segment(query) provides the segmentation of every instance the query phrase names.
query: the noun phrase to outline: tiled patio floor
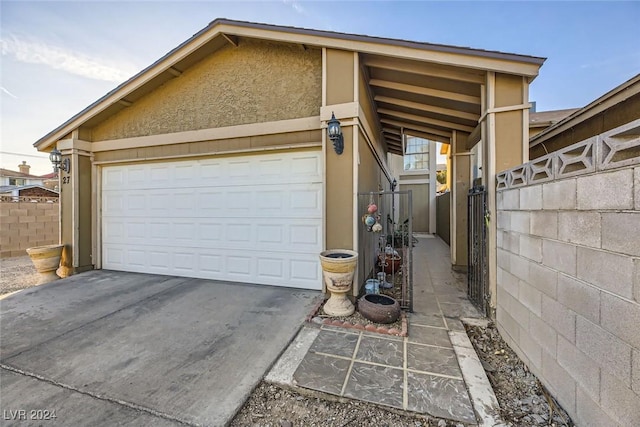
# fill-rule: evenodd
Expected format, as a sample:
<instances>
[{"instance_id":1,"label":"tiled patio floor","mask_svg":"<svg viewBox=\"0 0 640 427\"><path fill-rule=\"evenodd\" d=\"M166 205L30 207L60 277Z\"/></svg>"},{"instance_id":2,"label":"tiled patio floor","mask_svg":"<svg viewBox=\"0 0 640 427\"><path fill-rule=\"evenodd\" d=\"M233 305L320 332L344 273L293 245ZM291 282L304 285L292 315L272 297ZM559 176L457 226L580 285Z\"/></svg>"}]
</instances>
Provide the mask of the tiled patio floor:
<instances>
[{"instance_id":1,"label":"tiled patio floor","mask_svg":"<svg viewBox=\"0 0 640 427\"><path fill-rule=\"evenodd\" d=\"M474 411L447 331L463 329L459 317L480 317L479 312L467 301L465 276L451 271L448 246L438 238L422 237L414 249L414 313L409 316L409 337L403 338L326 326L321 330L294 374L295 383L299 386L332 394L469 423L476 423Z\"/></svg>"}]
</instances>

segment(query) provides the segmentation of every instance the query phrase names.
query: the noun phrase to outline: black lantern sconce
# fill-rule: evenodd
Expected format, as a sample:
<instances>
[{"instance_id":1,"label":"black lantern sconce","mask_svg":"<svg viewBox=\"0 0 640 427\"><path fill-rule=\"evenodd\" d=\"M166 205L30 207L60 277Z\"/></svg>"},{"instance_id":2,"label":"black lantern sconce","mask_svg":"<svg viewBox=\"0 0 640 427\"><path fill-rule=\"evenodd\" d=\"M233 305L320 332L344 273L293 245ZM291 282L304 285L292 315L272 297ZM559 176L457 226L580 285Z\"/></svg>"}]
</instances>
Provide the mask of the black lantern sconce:
<instances>
[{"instance_id":1,"label":"black lantern sconce","mask_svg":"<svg viewBox=\"0 0 640 427\"><path fill-rule=\"evenodd\" d=\"M59 169L68 173L70 172L70 159L68 158L62 159L62 155L60 151L55 148L50 152L49 158L53 165L54 173L57 173Z\"/></svg>"},{"instance_id":2,"label":"black lantern sconce","mask_svg":"<svg viewBox=\"0 0 640 427\"><path fill-rule=\"evenodd\" d=\"M335 117L334 113L332 111L332 117L328 122L327 133L329 138L333 143L335 152L339 155L343 153L344 147L344 143L342 131L340 126L340 122Z\"/></svg>"}]
</instances>

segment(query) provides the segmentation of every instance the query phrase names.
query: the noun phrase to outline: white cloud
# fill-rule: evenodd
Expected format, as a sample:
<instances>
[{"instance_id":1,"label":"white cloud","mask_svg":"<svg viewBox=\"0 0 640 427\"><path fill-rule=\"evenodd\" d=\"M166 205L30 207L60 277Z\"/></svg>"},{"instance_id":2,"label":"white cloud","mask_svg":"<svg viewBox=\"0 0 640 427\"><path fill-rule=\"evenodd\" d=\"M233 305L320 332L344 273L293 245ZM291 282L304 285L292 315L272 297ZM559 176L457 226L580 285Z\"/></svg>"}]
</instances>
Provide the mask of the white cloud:
<instances>
[{"instance_id":1,"label":"white cloud","mask_svg":"<svg viewBox=\"0 0 640 427\"><path fill-rule=\"evenodd\" d=\"M19 61L27 63L40 64L81 76L97 80L120 83L133 75L136 70L130 65L109 64L105 60L69 50L65 48L51 45L38 41L21 39L13 34L0 40L2 55L12 56Z\"/></svg>"},{"instance_id":2,"label":"white cloud","mask_svg":"<svg viewBox=\"0 0 640 427\"><path fill-rule=\"evenodd\" d=\"M16 96L4 87L0 87L0 91L6 94L12 98L15 99L17 99L17 96Z\"/></svg>"},{"instance_id":3,"label":"white cloud","mask_svg":"<svg viewBox=\"0 0 640 427\"><path fill-rule=\"evenodd\" d=\"M290 6L297 12L302 15L308 15L306 11L302 5L298 2L294 0L282 0L284 4L286 4Z\"/></svg>"}]
</instances>

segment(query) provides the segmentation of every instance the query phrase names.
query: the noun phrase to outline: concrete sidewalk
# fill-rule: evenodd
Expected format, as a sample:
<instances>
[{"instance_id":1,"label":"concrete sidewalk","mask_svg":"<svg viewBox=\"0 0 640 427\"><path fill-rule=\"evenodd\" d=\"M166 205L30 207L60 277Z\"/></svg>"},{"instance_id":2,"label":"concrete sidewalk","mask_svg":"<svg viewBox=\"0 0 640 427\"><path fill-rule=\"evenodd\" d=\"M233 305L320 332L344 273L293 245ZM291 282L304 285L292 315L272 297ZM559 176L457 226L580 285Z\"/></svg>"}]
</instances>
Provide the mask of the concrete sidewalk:
<instances>
[{"instance_id":1,"label":"concrete sidewalk","mask_svg":"<svg viewBox=\"0 0 640 427\"><path fill-rule=\"evenodd\" d=\"M409 317L409 336L405 338L329 326L305 326L296 339L266 378L270 381L314 390L470 424L497 425L497 403L482 367L464 330L461 318L481 318L480 314L466 297L466 276L452 271L449 256L449 247L437 237L420 237L414 249L414 312Z\"/></svg>"}]
</instances>

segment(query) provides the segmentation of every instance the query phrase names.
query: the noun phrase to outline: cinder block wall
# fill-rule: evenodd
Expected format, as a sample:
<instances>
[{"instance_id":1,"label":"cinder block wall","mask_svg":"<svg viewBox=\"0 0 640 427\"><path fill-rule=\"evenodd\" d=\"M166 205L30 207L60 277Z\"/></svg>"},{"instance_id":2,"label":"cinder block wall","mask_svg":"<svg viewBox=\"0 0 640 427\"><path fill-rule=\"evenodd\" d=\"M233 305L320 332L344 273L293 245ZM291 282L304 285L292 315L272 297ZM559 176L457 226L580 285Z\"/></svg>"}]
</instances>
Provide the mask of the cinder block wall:
<instances>
[{"instance_id":1,"label":"cinder block wall","mask_svg":"<svg viewBox=\"0 0 640 427\"><path fill-rule=\"evenodd\" d=\"M26 255L26 247L54 244L58 243L59 237L58 233L59 227L59 204L43 202L4 202L0 203L0 257L5 258Z\"/></svg>"},{"instance_id":2,"label":"cinder block wall","mask_svg":"<svg viewBox=\"0 0 640 427\"><path fill-rule=\"evenodd\" d=\"M504 173L499 177L498 216L497 324L502 336L558 400L579 426L640 426L640 138L618 140L602 136L570 147L562 152L545 158ZM611 149L624 155L609 155Z\"/></svg>"}]
</instances>

